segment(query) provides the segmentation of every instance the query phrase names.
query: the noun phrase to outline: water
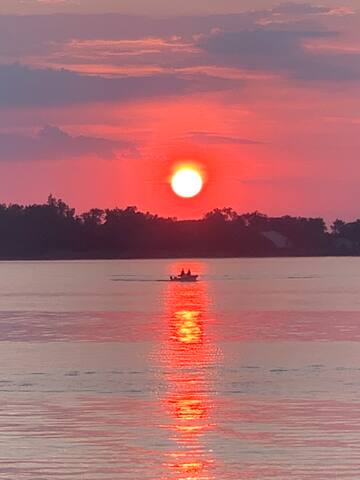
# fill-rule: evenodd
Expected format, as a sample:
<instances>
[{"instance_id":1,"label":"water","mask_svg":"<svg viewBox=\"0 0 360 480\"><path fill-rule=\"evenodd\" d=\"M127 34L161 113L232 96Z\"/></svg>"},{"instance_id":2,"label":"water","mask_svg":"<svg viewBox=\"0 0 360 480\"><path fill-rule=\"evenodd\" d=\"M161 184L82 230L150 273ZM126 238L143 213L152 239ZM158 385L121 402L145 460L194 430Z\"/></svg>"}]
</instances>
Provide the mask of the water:
<instances>
[{"instance_id":1,"label":"water","mask_svg":"<svg viewBox=\"0 0 360 480\"><path fill-rule=\"evenodd\" d=\"M348 258L318 259L269 259L176 261L0 262L0 479L13 480L107 480L239 480L360 479L360 259ZM176 284L164 281L183 266L201 273L201 282L194 284Z\"/></svg>"}]
</instances>

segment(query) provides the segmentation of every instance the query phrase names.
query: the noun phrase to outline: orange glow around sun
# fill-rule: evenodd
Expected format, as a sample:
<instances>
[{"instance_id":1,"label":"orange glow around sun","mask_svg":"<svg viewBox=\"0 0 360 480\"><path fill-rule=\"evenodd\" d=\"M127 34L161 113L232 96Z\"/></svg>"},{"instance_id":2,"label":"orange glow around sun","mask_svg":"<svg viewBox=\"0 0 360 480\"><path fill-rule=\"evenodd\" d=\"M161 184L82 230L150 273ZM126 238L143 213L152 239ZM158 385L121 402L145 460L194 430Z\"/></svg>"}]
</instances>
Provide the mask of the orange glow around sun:
<instances>
[{"instance_id":1,"label":"orange glow around sun","mask_svg":"<svg viewBox=\"0 0 360 480\"><path fill-rule=\"evenodd\" d=\"M192 198L196 196L200 193L203 188L204 182L203 176L199 170L191 166L184 166L177 169L172 176L171 181L171 186L175 194L181 197L186 198Z\"/></svg>"}]
</instances>

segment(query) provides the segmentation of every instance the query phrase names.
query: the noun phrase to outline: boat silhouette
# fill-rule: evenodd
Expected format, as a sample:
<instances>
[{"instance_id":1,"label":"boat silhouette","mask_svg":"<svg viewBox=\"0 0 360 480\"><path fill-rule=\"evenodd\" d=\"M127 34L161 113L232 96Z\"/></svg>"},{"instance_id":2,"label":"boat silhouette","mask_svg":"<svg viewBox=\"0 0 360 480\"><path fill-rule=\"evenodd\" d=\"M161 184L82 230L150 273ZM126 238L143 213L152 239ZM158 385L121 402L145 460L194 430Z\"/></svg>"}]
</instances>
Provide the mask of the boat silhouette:
<instances>
[{"instance_id":1,"label":"boat silhouette","mask_svg":"<svg viewBox=\"0 0 360 480\"><path fill-rule=\"evenodd\" d=\"M197 281L199 276L189 273L186 273L175 276L170 276L170 281L177 282L195 282Z\"/></svg>"}]
</instances>

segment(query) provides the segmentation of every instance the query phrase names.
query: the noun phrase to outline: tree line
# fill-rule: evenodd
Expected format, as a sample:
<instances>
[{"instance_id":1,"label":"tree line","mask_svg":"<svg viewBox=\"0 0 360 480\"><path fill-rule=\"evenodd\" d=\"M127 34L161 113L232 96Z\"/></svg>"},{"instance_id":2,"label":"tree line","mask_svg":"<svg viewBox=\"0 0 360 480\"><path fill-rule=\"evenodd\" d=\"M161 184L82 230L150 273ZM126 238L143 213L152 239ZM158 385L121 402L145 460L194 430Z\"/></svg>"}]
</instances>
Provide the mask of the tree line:
<instances>
[{"instance_id":1,"label":"tree line","mask_svg":"<svg viewBox=\"0 0 360 480\"><path fill-rule=\"evenodd\" d=\"M356 255L360 254L360 220L348 223L338 219L328 228L322 218L311 218L287 216L273 217L257 212L240 214L230 208L215 209L205 215L202 219L181 221L174 218L165 218L148 213L141 212L135 207L107 209L92 209L80 215L63 201L50 195L47 203L30 205L0 204L0 259L38 259L105 258L197 257L283 256L295 256Z\"/></svg>"}]
</instances>

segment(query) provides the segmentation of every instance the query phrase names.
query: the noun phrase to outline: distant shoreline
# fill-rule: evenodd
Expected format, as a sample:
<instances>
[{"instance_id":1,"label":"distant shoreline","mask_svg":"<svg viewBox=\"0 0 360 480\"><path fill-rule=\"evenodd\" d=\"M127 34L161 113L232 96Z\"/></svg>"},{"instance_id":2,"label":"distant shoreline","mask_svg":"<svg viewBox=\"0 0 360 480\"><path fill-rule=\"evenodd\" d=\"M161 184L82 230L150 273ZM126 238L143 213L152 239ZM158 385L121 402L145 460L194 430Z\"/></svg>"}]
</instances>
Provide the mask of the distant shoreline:
<instances>
[{"instance_id":1,"label":"distant shoreline","mask_svg":"<svg viewBox=\"0 0 360 480\"><path fill-rule=\"evenodd\" d=\"M46 203L23 206L15 204L8 205L0 204L0 261L50 260L94 260L186 258L242 258L351 257L360 256L360 220L348 223L337 218L329 228L322 218L282 216L274 218L259 212L239 214L231 208L214 209L199 220L179 220L142 212L132 206L121 209L93 209L80 215L71 207L61 200L50 195Z\"/></svg>"},{"instance_id":2,"label":"distant shoreline","mask_svg":"<svg viewBox=\"0 0 360 480\"><path fill-rule=\"evenodd\" d=\"M200 260L209 260L252 259L270 259L317 258L360 258L360 254L325 254L281 255L264 255L242 256L216 255L212 256L206 255L202 256L196 255L185 255L146 256L74 256L49 256L35 257L20 257L4 258L0 257L0 262L30 262L34 261L38 262L55 261L97 261L136 260L175 260L179 259Z\"/></svg>"}]
</instances>

